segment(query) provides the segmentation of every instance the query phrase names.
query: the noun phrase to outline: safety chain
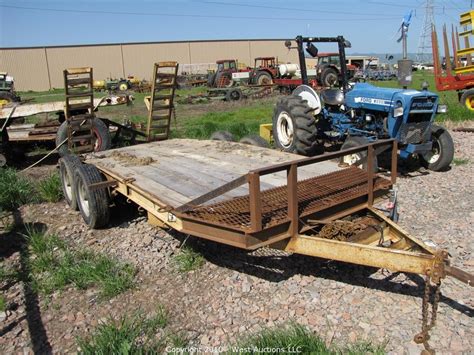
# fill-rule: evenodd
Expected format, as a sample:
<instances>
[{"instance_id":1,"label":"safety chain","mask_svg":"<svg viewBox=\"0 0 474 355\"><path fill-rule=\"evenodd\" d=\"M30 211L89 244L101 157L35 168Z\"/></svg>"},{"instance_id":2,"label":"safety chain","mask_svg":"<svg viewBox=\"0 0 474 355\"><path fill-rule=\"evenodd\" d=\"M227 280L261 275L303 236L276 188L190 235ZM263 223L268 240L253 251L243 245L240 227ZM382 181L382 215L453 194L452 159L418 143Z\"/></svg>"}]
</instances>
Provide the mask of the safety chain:
<instances>
[{"instance_id":1,"label":"safety chain","mask_svg":"<svg viewBox=\"0 0 474 355\"><path fill-rule=\"evenodd\" d=\"M415 343L419 344L423 344L425 350L422 351L421 354L435 354L435 352L430 346L428 342L430 338L429 331L434 327L436 323L438 306L441 294L440 289L441 284L441 280L439 278L438 282L431 285L431 277L428 275L426 276L424 293L422 305L422 328L421 332L415 335L414 339ZM431 320L429 320L429 306L430 302L431 294L433 294L433 298L431 316Z\"/></svg>"}]
</instances>

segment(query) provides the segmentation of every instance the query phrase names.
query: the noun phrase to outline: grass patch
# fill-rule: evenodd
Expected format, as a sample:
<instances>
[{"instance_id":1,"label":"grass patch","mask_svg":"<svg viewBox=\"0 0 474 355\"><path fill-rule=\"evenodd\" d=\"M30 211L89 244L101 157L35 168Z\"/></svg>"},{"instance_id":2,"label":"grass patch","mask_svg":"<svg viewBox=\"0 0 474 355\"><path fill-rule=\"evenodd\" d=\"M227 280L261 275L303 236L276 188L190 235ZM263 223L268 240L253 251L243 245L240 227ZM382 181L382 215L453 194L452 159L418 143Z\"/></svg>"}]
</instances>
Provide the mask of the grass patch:
<instances>
[{"instance_id":1,"label":"grass patch","mask_svg":"<svg viewBox=\"0 0 474 355\"><path fill-rule=\"evenodd\" d=\"M56 236L35 230L28 230L26 237L30 252L29 265L31 273L33 287L42 293L49 294L59 289L60 290L67 286L72 285L79 289L84 289L96 286L104 298L110 298L133 287L135 270L132 266L119 262L104 255L82 250L74 250L67 247L65 243Z\"/></svg>"},{"instance_id":2,"label":"grass patch","mask_svg":"<svg viewBox=\"0 0 474 355\"><path fill-rule=\"evenodd\" d=\"M77 342L80 348L80 354L143 354L162 353L166 342L166 338L157 340L153 337L159 329L163 329L167 323L167 319L166 312L162 306L159 306L157 312L149 318L145 318L142 313L138 313L131 317L122 317L117 321L112 320L105 324L99 325L95 332L89 337L85 338L79 338Z\"/></svg>"},{"instance_id":3,"label":"grass patch","mask_svg":"<svg viewBox=\"0 0 474 355\"><path fill-rule=\"evenodd\" d=\"M4 295L2 295L4 294L0 295L0 312L5 312L7 308L7 301Z\"/></svg>"},{"instance_id":4,"label":"grass patch","mask_svg":"<svg viewBox=\"0 0 474 355\"><path fill-rule=\"evenodd\" d=\"M178 272L187 272L198 269L204 264L205 260L203 256L197 252L190 248L184 247L179 250L178 254L175 255L173 259L173 263Z\"/></svg>"},{"instance_id":5,"label":"grass patch","mask_svg":"<svg viewBox=\"0 0 474 355\"><path fill-rule=\"evenodd\" d=\"M265 103L256 104L246 107L239 107L232 111L220 112L210 112L195 118L188 119L182 122L182 126L178 127L178 131L172 131L173 137L178 138L208 139L216 131L223 130L231 132L237 140L249 134L258 134L260 124L271 122L274 102L263 102Z\"/></svg>"},{"instance_id":6,"label":"grass patch","mask_svg":"<svg viewBox=\"0 0 474 355\"><path fill-rule=\"evenodd\" d=\"M49 176L39 182L37 189L41 200L48 202L57 202L63 198L63 194L60 177L58 172L54 172Z\"/></svg>"},{"instance_id":7,"label":"grass patch","mask_svg":"<svg viewBox=\"0 0 474 355\"><path fill-rule=\"evenodd\" d=\"M3 210L12 211L16 209L20 206L27 203L34 202L37 200L35 190L32 184L24 177L18 174L14 169L8 168L2 168L0 171L0 209Z\"/></svg>"},{"instance_id":8,"label":"grass patch","mask_svg":"<svg viewBox=\"0 0 474 355\"><path fill-rule=\"evenodd\" d=\"M235 346L230 347L235 349L238 354L257 354L262 349L268 348L298 351L304 354L358 354L384 354L384 346L377 346L373 345L369 342L363 342L354 344L347 346L327 346L322 338L314 334L302 326L297 324L291 324L282 328L277 328L265 329L258 333L250 336L238 342Z\"/></svg>"},{"instance_id":9,"label":"grass patch","mask_svg":"<svg viewBox=\"0 0 474 355\"><path fill-rule=\"evenodd\" d=\"M454 158L453 160L453 164L457 166L465 165L469 163L469 159L465 158Z\"/></svg>"}]
</instances>

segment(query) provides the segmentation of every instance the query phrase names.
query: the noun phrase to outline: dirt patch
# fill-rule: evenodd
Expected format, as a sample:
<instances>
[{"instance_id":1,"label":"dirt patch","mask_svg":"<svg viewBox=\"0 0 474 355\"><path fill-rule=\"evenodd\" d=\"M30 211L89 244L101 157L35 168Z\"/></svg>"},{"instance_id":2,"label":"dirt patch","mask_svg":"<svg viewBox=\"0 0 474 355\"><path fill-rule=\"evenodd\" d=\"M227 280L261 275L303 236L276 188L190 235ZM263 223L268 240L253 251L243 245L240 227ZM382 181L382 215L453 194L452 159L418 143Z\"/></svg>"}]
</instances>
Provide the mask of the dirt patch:
<instances>
[{"instance_id":1,"label":"dirt patch","mask_svg":"<svg viewBox=\"0 0 474 355\"><path fill-rule=\"evenodd\" d=\"M148 157L138 157L132 154L124 152L114 151L110 156L115 158L119 161L125 166L144 166L149 165L155 162L154 158Z\"/></svg>"}]
</instances>

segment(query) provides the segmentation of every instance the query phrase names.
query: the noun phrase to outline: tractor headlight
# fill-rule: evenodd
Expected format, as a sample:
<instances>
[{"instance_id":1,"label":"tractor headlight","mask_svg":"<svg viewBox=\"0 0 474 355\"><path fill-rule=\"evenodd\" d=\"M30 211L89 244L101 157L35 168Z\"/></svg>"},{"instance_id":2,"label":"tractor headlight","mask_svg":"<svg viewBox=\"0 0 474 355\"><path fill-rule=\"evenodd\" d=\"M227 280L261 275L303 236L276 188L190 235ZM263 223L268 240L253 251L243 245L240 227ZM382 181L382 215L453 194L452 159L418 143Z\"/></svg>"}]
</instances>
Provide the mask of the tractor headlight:
<instances>
[{"instance_id":1,"label":"tractor headlight","mask_svg":"<svg viewBox=\"0 0 474 355\"><path fill-rule=\"evenodd\" d=\"M393 114L394 117L398 117L403 116L404 112L404 109L402 103L399 101L397 101L397 102L394 109Z\"/></svg>"},{"instance_id":2,"label":"tractor headlight","mask_svg":"<svg viewBox=\"0 0 474 355\"><path fill-rule=\"evenodd\" d=\"M445 105L438 105L437 109L437 113L447 113L447 106Z\"/></svg>"}]
</instances>

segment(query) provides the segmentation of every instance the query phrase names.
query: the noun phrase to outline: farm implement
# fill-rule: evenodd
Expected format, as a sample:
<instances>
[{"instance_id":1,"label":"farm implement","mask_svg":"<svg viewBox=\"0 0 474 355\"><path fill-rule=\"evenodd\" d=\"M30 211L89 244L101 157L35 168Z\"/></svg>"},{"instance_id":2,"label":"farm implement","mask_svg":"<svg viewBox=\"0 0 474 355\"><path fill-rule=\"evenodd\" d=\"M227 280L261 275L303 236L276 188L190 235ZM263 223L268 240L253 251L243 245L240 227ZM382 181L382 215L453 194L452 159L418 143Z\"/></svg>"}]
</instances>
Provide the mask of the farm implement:
<instances>
[{"instance_id":1,"label":"farm implement","mask_svg":"<svg viewBox=\"0 0 474 355\"><path fill-rule=\"evenodd\" d=\"M397 174L397 143L394 139L382 140L344 150L312 157L298 157L289 153L240 143L212 140L171 139L89 154L82 161L76 156L65 156L60 161L60 174L66 199L72 208L78 209L89 228L100 228L107 225L110 215L109 205L118 194L147 211L149 222L160 227L173 229L182 233L251 251L260 248L273 248L288 252L400 272L418 274L425 276L425 288L422 305L423 313L422 331L414 338L429 351L429 330L434 326L442 281L447 275L473 286L474 276L451 265L447 252L426 244L407 233L383 213L378 206L391 197ZM373 170L373 161L380 147L388 149L393 157L391 175L384 177ZM366 168L337 164L343 155L364 153L368 158Z\"/></svg>"}]
</instances>

